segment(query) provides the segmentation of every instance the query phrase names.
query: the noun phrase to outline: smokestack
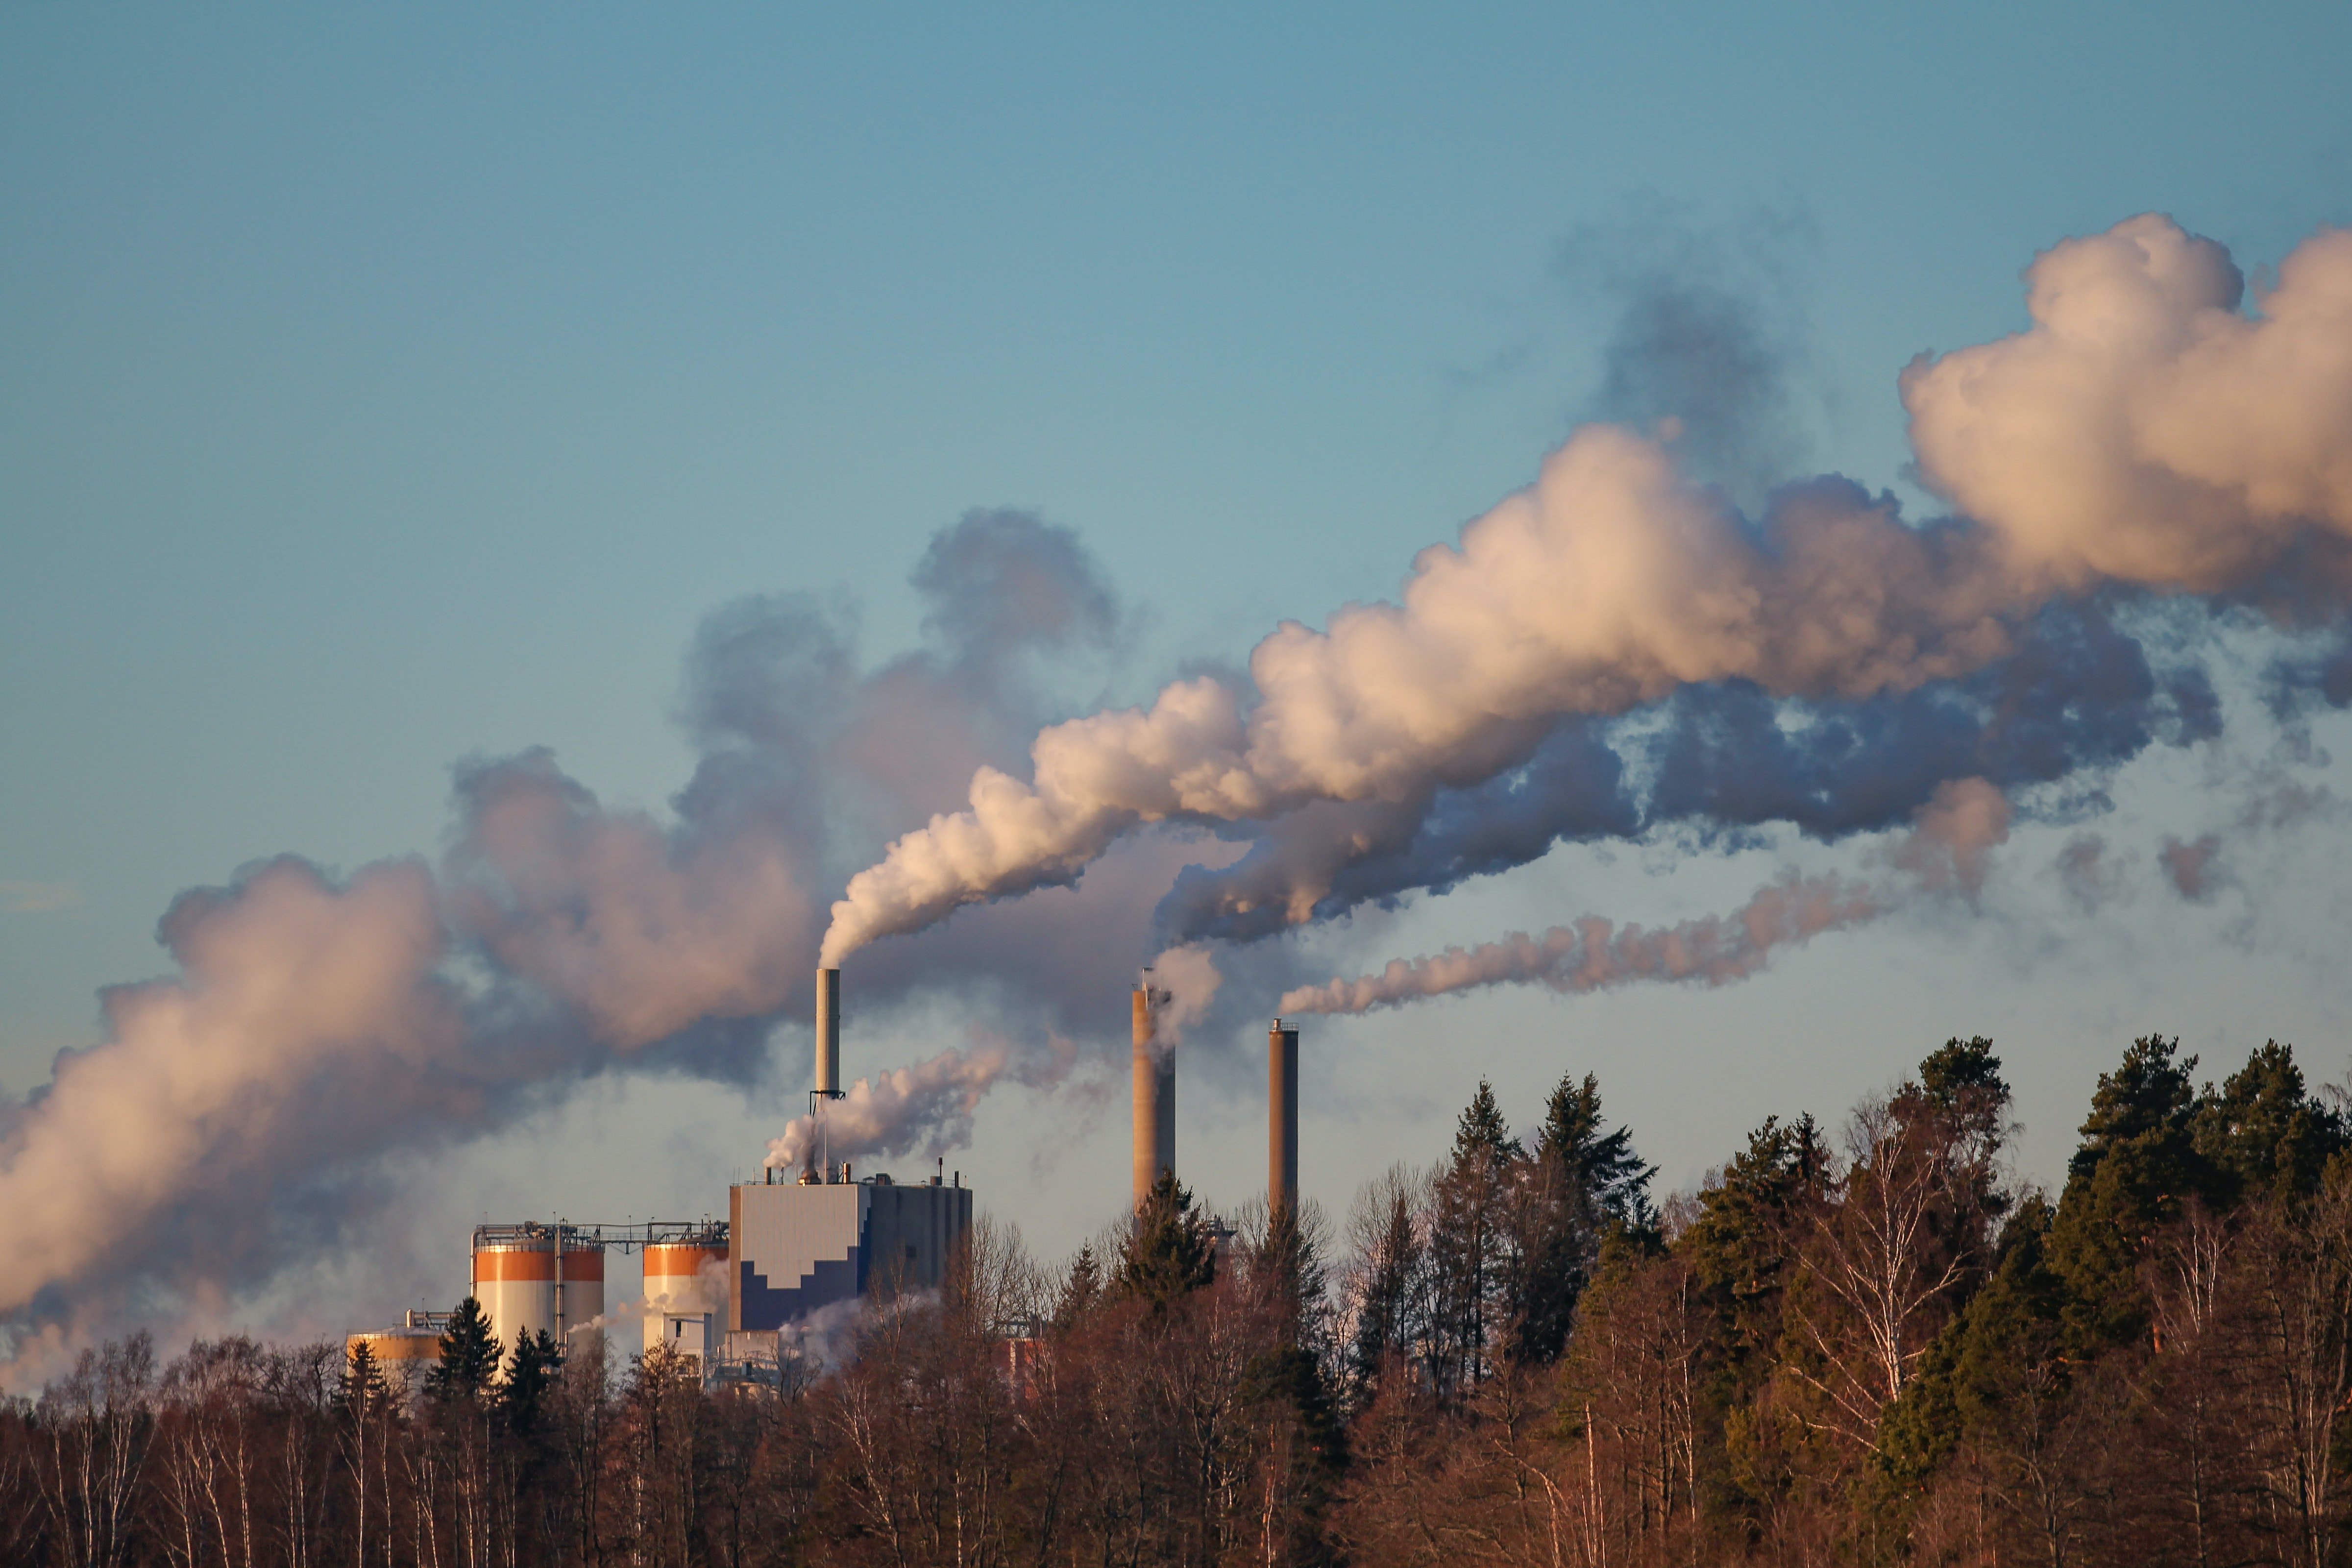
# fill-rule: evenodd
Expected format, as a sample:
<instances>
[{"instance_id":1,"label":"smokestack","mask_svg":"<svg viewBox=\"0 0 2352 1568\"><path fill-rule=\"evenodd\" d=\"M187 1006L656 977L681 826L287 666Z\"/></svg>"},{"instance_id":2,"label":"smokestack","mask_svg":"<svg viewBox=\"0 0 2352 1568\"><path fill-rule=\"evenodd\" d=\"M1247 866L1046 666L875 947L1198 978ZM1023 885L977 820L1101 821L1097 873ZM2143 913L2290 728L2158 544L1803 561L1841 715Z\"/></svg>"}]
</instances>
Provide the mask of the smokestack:
<instances>
[{"instance_id":1,"label":"smokestack","mask_svg":"<svg viewBox=\"0 0 2352 1568\"><path fill-rule=\"evenodd\" d=\"M840 974L839 968L820 968L817 972L815 1022L814 1092L831 1098L840 1098L839 1071L840 1047L839 1011Z\"/></svg>"},{"instance_id":2,"label":"smokestack","mask_svg":"<svg viewBox=\"0 0 2352 1568\"><path fill-rule=\"evenodd\" d=\"M1150 984L1150 970L1146 968L1132 994L1133 1201L1139 1211L1161 1173L1175 1169L1175 1079L1172 1050L1156 1049L1156 1019L1158 1009L1170 999L1168 993L1154 990Z\"/></svg>"},{"instance_id":3,"label":"smokestack","mask_svg":"<svg viewBox=\"0 0 2352 1568\"><path fill-rule=\"evenodd\" d=\"M1297 1142L1298 1030L1277 1018L1272 1021L1268 1039L1269 1216L1279 1208L1295 1212L1297 1199Z\"/></svg>"}]
</instances>

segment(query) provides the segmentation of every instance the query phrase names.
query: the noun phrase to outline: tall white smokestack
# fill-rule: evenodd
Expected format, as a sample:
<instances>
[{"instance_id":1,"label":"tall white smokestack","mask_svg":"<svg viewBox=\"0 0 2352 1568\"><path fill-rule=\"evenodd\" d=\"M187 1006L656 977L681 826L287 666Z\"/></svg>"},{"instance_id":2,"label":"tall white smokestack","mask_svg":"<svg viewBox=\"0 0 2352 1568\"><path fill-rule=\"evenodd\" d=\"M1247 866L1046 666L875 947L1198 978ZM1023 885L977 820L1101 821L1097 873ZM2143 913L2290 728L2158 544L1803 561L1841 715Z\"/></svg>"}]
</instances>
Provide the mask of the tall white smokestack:
<instances>
[{"instance_id":1,"label":"tall white smokestack","mask_svg":"<svg viewBox=\"0 0 2352 1568\"><path fill-rule=\"evenodd\" d=\"M1271 1026L1268 1037L1269 1098L1269 1166L1268 1213L1286 1209L1295 1213L1297 1200L1297 1144L1298 1029L1276 1017Z\"/></svg>"},{"instance_id":2,"label":"tall white smokestack","mask_svg":"<svg viewBox=\"0 0 2352 1568\"><path fill-rule=\"evenodd\" d=\"M840 1096L840 1035L839 1021L840 970L828 967L817 971L815 1017L814 1092L831 1098Z\"/></svg>"},{"instance_id":3,"label":"tall white smokestack","mask_svg":"<svg viewBox=\"0 0 2352 1568\"><path fill-rule=\"evenodd\" d=\"M1170 994L1153 989L1147 968L1132 994L1133 1202L1139 1211L1161 1173L1175 1170L1175 1080L1173 1051L1160 1049L1155 1037L1158 1011L1170 1000Z\"/></svg>"}]
</instances>

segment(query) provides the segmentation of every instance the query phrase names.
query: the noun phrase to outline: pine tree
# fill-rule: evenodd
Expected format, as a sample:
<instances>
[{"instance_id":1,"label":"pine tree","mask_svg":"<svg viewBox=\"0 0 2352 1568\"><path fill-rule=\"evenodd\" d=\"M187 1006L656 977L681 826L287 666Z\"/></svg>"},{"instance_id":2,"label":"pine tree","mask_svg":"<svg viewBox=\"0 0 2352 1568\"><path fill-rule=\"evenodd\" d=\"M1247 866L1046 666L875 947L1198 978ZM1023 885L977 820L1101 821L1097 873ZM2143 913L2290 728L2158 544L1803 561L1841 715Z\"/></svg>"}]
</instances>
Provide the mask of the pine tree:
<instances>
[{"instance_id":1,"label":"pine tree","mask_svg":"<svg viewBox=\"0 0 2352 1568\"><path fill-rule=\"evenodd\" d=\"M2116 1070L2100 1076L2048 1241L2049 1267L2068 1290L2066 1312L2074 1352L2086 1353L2136 1339L2147 1328L2147 1302L2136 1276L2147 1240L2179 1215L2186 1204L2216 1192L2216 1171L2195 1145L2196 1099L2190 1077L2198 1058L2175 1059L2179 1041L2150 1034L2135 1039Z\"/></svg>"},{"instance_id":2,"label":"pine tree","mask_svg":"<svg viewBox=\"0 0 2352 1568\"><path fill-rule=\"evenodd\" d=\"M1799 1218L1824 1198L1830 1162L1818 1123L1807 1113L1785 1125L1773 1116L1751 1132L1746 1147L1698 1196L1700 1213L1676 1241L1675 1253L1689 1262L1695 1282L1717 1315L1723 1351L1716 1393L1727 1405L1744 1402L1766 1373L1781 1329L1781 1311Z\"/></svg>"},{"instance_id":3,"label":"pine tree","mask_svg":"<svg viewBox=\"0 0 2352 1568\"><path fill-rule=\"evenodd\" d=\"M1446 1398L1484 1379L1489 1371L1491 1342L1509 1312L1508 1293L1514 1264L1509 1209L1516 1166L1525 1159L1523 1146L1510 1134L1488 1081L1484 1079L1459 1120L1452 1160L1436 1183L1431 1255L1433 1300L1427 1365L1439 1396Z\"/></svg>"},{"instance_id":4,"label":"pine tree","mask_svg":"<svg viewBox=\"0 0 2352 1568\"><path fill-rule=\"evenodd\" d=\"M390 1385L366 1338L359 1338L353 1343L335 1394L338 1447L352 1479L355 1561L362 1565L371 1563L370 1551L372 1475L384 1464L381 1449L386 1435L380 1429L381 1417L391 1403Z\"/></svg>"},{"instance_id":5,"label":"pine tree","mask_svg":"<svg viewBox=\"0 0 2352 1568\"><path fill-rule=\"evenodd\" d=\"M1522 1361L1546 1364L1559 1357L1567 1341L1579 1300L1590 1281L1604 1239L1613 1227L1647 1227L1654 1219L1645 1191L1654 1170L1634 1154L1629 1128L1604 1132L1597 1078L1565 1075L1549 1100L1522 1206L1521 1268L1512 1293L1513 1355Z\"/></svg>"},{"instance_id":6,"label":"pine tree","mask_svg":"<svg viewBox=\"0 0 2352 1568\"><path fill-rule=\"evenodd\" d=\"M1473 1099L1459 1119L1452 1160L1456 1170L1478 1163L1497 1171L1525 1152L1517 1139L1512 1136L1499 1109L1489 1080L1482 1078Z\"/></svg>"},{"instance_id":7,"label":"pine tree","mask_svg":"<svg viewBox=\"0 0 2352 1568\"><path fill-rule=\"evenodd\" d=\"M1216 1265L1215 1243L1205 1216L1194 1211L1192 1196L1170 1172L1163 1172L1146 1198L1116 1273L1115 1287L1123 1294L1145 1300L1161 1310L1176 1299L1213 1283Z\"/></svg>"},{"instance_id":8,"label":"pine tree","mask_svg":"<svg viewBox=\"0 0 2352 1568\"><path fill-rule=\"evenodd\" d=\"M1325 1298L1326 1279L1321 1256L1315 1240L1294 1205L1277 1203L1267 1214L1265 1230L1248 1257L1251 1272L1265 1287L1278 1315L1281 1335L1286 1343L1297 1344L1302 1325L1310 1309Z\"/></svg>"},{"instance_id":9,"label":"pine tree","mask_svg":"<svg viewBox=\"0 0 2352 1568\"><path fill-rule=\"evenodd\" d=\"M2245 1065L2219 1089L2201 1096L2191 1125L2191 1141L2212 1172L2215 1202L2229 1204L2248 1196L2293 1200L2315 1194L2327 1160L2347 1146L2347 1129L2341 1112L2305 1095L2304 1076L2294 1061L2293 1048L2272 1040L2251 1054Z\"/></svg>"}]
</instances>

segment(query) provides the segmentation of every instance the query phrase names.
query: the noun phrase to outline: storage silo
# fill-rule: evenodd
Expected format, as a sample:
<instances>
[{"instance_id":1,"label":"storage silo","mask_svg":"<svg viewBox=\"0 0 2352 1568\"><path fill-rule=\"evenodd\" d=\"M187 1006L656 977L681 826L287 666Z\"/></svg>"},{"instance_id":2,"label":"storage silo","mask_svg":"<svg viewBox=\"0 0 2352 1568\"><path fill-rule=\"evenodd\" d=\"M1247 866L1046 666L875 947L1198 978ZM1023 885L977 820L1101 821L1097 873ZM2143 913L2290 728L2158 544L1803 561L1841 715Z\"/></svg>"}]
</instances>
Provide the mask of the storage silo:
<instances>
[{"instance_id":1,"label":"storage silo","mask_svg":"<svg viewBox=\"0 0 2352 1568\"><path fill-rule=\"evenodd\" d=\"M346 1336L346 1363L355 1358L362 1342L388 1384L404 1392L417 1385L440 1359L440 1336L450 1317L449 1313L409 1310L401 1326Z\"/></svg>"},{"instance_id":2,"label":"storage silo","mask_svg":"<svg viewBox=\"0 0 2352 1568\"><path fill-rule=\"evenodd\" d=\"M503 1355L511 1352L519 1333L549 1333L562 1350L569 1350L570 1336L599 1320L604 1312L604 1250L603 1245L569 1226L537 1224L484 1225L474 1232L472 1292L488 1317Z\"/></svg>"},{"instance_id":3,"label":"storage silo","mask_svg":"<svg viewBox=\"0 0 2352 1568\"><path fill-rule=\"evenodd\" d=\"M711 1226L703 1234L646 1245L644 1253L644 1349L648 1352L662 1343L684 1354L702 1358L711 1347L727 1311L729 1243L723 1227Z\"/></svg>"}]
</instances>

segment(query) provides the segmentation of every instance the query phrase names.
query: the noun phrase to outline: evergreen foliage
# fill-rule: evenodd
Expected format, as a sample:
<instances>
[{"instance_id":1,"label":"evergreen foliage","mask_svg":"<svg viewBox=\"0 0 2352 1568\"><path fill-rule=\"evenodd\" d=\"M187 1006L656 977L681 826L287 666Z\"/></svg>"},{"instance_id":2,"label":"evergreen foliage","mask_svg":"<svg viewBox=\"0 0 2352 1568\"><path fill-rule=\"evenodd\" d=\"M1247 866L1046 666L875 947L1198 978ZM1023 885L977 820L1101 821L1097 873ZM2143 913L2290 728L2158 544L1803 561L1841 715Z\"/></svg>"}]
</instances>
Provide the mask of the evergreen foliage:
<instances>
[{"instance_id":1,"label":"evergreen foliage","mask_svg":"<svg viewBox=\"0 0 2352 1568\"><path fill-rule=\"evenodd\" d=\"M1163 1172L1141 1205L1114 1278L1114 1289L1120 1294L1147 1302L1163 1311L1174 1300L1212 1284L1216 1277L1216 1247L1207 1215L1194 1210L1192 1194L1169 1172Z\"/></svg>"},{"instance_id":2,"label":"evergreen foliage","mask_svg":"<svg viewBox=\"0 0 2352 1568\"><path fill-rule=\"evenodd\" d=\"M500 1350L487 1315L477 1299L469 1295L459 1302L440 1338L440 1358L427 1377L426 1395L436 1404L478 1406L486 1404L501 1365Z\"/></svg>"}]
</instances>

